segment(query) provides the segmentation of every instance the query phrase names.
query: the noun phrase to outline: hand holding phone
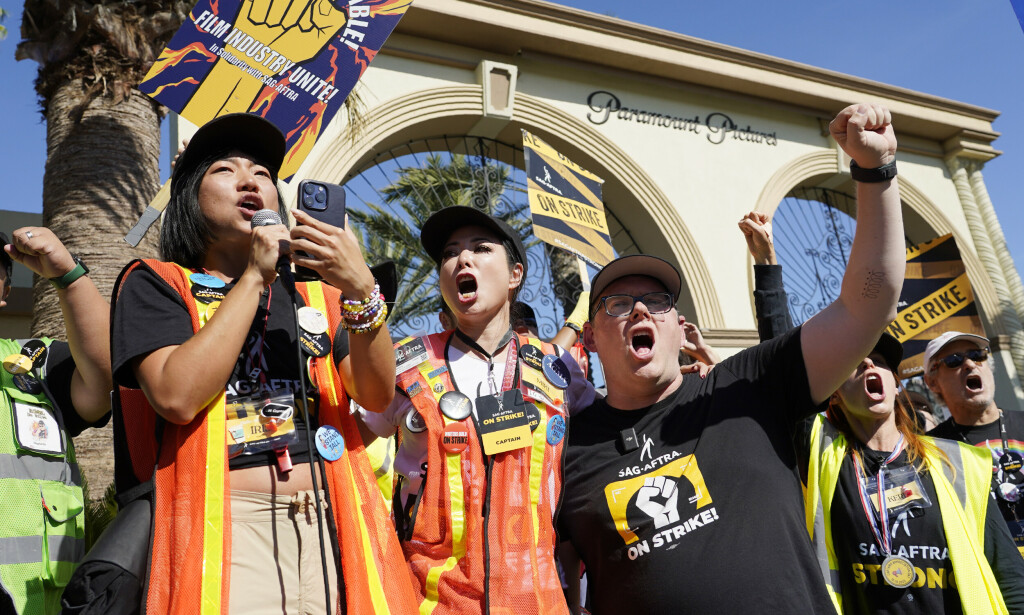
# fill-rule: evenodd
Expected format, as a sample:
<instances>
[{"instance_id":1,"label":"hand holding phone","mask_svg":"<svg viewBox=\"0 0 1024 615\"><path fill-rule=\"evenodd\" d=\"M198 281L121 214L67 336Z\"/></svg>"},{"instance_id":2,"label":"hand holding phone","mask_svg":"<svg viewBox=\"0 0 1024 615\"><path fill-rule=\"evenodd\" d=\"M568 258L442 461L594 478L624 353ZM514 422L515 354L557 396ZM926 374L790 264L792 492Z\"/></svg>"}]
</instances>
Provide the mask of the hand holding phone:
<instances>
[{"instance_id":1,"label":"hand holding phone","mask_svg":"<svg viewBox=\"0 0 1024 615\"><path fill-rule=\"evenodd\" d=\"M346 202L345 191L342 186L316 180L302 180L298 187L298 208L317 220L344 230L346 215ZM306 267L296 266L295 278L300 281L308 281L321 279L318 273ZM299 256L308 256L300 251Z\"/></svg>"}]
</instances>

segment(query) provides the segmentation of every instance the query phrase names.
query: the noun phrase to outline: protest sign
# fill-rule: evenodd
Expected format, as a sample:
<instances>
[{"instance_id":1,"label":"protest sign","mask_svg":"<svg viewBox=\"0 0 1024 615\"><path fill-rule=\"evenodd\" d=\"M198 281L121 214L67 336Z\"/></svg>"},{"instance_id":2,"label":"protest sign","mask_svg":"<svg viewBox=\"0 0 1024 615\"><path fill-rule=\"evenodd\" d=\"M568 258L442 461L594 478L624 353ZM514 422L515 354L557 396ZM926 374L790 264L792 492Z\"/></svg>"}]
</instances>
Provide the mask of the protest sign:
<instances>
[{"instance_id":1,"label":"protest sign","mask_svg":"<svg viewBox=\"0 0 1024 615\"><path fill-rule=\"evenodd\" d=\"M250 112L261 116L277 125L286 136L287 153L279 176L286 181L294 174L354 86L410 5L412 0L354 0L335 3L330 0L199 0L138 88L199 127L219 115L236 112Z\"/></svg>"},{"instance_id":2,"label":"protest sign","mask_svg":"<svg viewBox=\"0 0 1024 615\"><path fill-rule=\"evenodd\" d=\"M948 234L933 240L908 248L906 255L907 263L906 275L898 306L897 317L886 330L903 344L904 358L899 367L899 378L909 378L923 373L923 353L928 342L947 331L960 331L985 336L969 280L954 238Z\"/></svg>"},{"instance_id":3,"label":"protest sign","mask_svg":"<svg viewBox=\"0 0 1024 615\"><path fill-rule=\"evenodd\" d=\"M614 255L601 196L603 180L574 163L537 137L523 130L523 140L529 202L535 235L546 243L569 251L599 268L611 261Z\"/></svg>"}]
</instances>

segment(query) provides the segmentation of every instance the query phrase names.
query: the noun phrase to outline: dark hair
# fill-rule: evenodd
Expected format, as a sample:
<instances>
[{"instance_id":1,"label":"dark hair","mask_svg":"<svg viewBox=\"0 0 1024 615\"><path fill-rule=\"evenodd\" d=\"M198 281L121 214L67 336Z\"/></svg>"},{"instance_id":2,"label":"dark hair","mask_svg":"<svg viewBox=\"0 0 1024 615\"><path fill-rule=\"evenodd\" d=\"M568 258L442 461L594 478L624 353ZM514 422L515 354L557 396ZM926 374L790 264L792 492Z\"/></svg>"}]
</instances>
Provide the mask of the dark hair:
<instances>
[{"instance_id":1,"label":"dark hair","mask_svg":"<svg viewBox=\"0 0 1024 615\"><path fill-rule=\"evenodd\" d=\"M173 183L170 197L161 228L159 245L162 259L190 268L202 267L208 247L216 238L212 233L202 212L199 201L199 191L206 172L212 164L227 157L232 151L236 151L235 147L225 147L224 149L213 152L185 171ZM278 210L284 212L285 208L280 189L278 189ZM278 178L272 172L272 179L276 187ZM287 216L282 215L283 222L287 225Z\"/></svg>"},{"instance_id":2,"label":"dark hair","mask_svg":"<svg viewBox=\"0 0 1024 615\"><path fill-rule=\"evenodd\" d=\"M8 286L12 284L13 266L13 262L11 258L3 248L10 242L8 238L4 233L0 233L0 262L6 274L4 286Z\"/></svg>"}]
</instances>

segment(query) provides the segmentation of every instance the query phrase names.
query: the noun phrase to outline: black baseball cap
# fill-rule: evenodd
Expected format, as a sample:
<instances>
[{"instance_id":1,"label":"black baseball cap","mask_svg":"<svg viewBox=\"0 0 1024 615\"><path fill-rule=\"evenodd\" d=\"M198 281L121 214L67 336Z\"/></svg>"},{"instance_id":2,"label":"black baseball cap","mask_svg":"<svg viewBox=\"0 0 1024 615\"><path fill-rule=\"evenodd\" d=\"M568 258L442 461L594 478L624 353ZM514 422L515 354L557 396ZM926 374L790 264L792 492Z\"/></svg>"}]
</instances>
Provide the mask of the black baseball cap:
<instances>
[{"instance_id":1,"label":"black baseball cap","mask_svg":"<svg viewBox=\"0 0 1024 615\"><path fill-rule=\"evenodd\" d=\"M397 296L398 280L396 264L390 260L386 260L369 268L371 272L380 288L381 295L383 295L389 311L389 317L394 308Z\"/></svg>"},{"instance_id":2,"label":"black baseball cap","mask_svg":"<svg viewBox=\"0 0 1024 615\"><path fill-rule=\"evenodd\" d=\"M421 228L421 243L428 254L436 263L440 264L444 247L453 232L465 226L479 226L494 231L500 238L510 240L516 252L515 259L523 265L523 276L525 280L527 271L526 251L519 233L501 219L489 215L473 207L461 206L452 206L437 211L428 218Z\"/></svg>"},{"instance_id":3,"label":"black baseball cap","mask_svg":"<svg viewBox=\"0 0 1024 615\"><path fill-rule=\"evenodd\" d=\"M619 279L630 276L644 276L652 278L660 282L675 300L678 300L682 284L681 274L671 263L655 256L640 254L619 257L606 265L592 278L589 314L593 314L596 306L601 301L604 290L614 282Z\"/></svg>"},{"instance_id":4,"label":"black baseball cap","mask_svg":"<svg viewBox=\"0 0 1024 615\"><path fill-rule=\"evenodd\" d=\"M871 353L877 353L882 355L885 359L890 370L898 374L899 365L903 358L903 349L901 343L892 335L883 332L874 347Z\"/></svg>"},{"instance_id":5,"label":"black baseball cap","mask_svg":"<svg viewBox=\"0 0 1024 615\"><path fill-rule=\"evenodd\" d=\"M216 117L200 127L189 141L188 145L177 160L172 177L172 190L180 178L213 152L236 149L253 156L262 164L266 165L276 180L286 152L286 141L282 132L271 122L257 115L246 113L233 113Z\"/></svg>"}]
</instances>

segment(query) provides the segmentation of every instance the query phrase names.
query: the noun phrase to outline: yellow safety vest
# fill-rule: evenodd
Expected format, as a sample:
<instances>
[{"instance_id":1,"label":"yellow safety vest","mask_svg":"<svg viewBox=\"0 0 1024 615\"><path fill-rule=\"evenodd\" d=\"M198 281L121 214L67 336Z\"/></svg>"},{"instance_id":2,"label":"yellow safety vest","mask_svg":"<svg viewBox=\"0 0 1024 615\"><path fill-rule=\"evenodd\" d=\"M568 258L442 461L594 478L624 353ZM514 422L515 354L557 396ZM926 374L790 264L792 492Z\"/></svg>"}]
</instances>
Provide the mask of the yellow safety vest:
<instances>
[{"instance_id":1,"label":"yellow safety vest","mask_svg":"<svg viewBox=\"0 0 1024 615\"><path fill-rule=\"evenodd\" d=\"M965 615L1004 614L1008 612L997 583L984 552L984 535L991 477L991 460L987 451L958 442L921 436L927 446L924 458L934 484L951 562ZM819 414L811 433L811 447L805 495L805 519L817 556L822 575L837 611L842 612L841 588L831 532L831 507L842 463L848 448L847 439ZM953 467L953 471L937 456L937 451L944 452Z\"/></svg>"}]
</instances>

